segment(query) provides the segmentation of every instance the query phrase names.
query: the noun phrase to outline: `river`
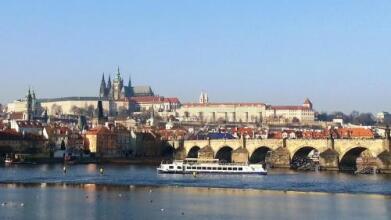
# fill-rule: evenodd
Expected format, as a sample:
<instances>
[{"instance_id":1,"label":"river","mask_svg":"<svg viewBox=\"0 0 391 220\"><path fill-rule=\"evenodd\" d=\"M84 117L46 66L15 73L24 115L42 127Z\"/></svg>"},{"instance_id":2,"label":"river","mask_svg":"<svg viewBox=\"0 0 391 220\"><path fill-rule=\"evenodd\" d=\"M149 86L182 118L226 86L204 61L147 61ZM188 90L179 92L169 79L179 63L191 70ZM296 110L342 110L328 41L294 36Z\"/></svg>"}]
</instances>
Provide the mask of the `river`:
<instances>
[{"instance_id":1,"label":"river","mask_svg":"<svg viewBox=\"0 0 391 220\"><path fill-rule=\"evenodd\" d=\"M181 175L157 174L155 166L133 165L74 165L67 168L64 174L62 165L14 165L10 167L0 167L0 219L129 219L238 219L376 219L391 219L391 175L354 175L335 172L297 172L289 170L271 170L267 176L242 175ZM99 168L104 168L104 174L99 173Z\"/></svg>"}]
</instances>

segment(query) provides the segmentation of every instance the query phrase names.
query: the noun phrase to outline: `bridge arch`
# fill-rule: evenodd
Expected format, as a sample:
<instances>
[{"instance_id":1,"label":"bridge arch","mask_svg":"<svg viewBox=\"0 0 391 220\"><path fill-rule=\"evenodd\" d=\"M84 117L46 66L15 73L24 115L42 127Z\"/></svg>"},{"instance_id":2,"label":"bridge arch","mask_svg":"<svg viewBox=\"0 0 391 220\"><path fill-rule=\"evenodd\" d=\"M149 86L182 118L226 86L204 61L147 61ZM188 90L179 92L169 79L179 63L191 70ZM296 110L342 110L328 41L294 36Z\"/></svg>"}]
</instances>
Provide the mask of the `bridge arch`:
<instances>
[{"instance_id":1,"label":"bridge arch","mask_svg":"<svg viewBox=\"0 0 391 220\"><path fill-rule=\"evenodd\" d=\"M308 163L308 156L312 153L318 152L318 151L315 147L311 146L304 146L300 147L293 152L291 159L291 167L295 169L296 169Z\"/></svg>"},{"instance_id":2,"label":"bridge arch","mask_svg":"<svg viewBox=\"0 0 391 220\"><path fill-rule=\"evenodd\" d=\"M262 146L257 148L251 153L250 159L249 157L249 162L252 163L264 163L266 159L267 153L272 150L270 147L266 146Z\"/></svg>"},{"instance_id":3,"label":"bridge arch","mask_svg":"<svg viewBox=\"0 0 391 220\"><path fill-rule=\"evenodd\" d=\"M340 170L345 171L355 171L357 166L357 158L361 157L365 158L369 158L374 156L373 155L367 147L357 146L353 147L351 147L346 150L342 156L341 159L339 163Z\"/></svg>"},{"instance_id":4,"label":"bridge arch","mask_svg":"<svg viewBox=\"0 0 391 220\"><path fill-rule=\"evenodd\" d=\"M201 148L199 146L195 145L196 146L191 147L188 152L187 154L187 158L198 158L198 153Z\"/></svg>"},{"instance_id":5,"label":"bridge arch","mask_svg":"<svg viewBox=\"0 0 391 220\"><path fill-rule=\"evenodd\" d=\"M225 162L232 162L232 158L233 148L229 146L224 146L220 148L216 153L215 158Z\"/></svg>"}]
</instances>

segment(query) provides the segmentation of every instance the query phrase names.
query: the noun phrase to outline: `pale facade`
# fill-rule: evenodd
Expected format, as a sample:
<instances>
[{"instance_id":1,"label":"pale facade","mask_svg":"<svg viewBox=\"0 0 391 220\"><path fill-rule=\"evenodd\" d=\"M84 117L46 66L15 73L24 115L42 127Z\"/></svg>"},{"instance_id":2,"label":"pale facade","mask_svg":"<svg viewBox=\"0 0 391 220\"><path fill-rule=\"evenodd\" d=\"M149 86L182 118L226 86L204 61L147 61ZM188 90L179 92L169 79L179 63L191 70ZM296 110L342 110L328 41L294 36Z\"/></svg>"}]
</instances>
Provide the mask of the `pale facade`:
<instances>
[{"instance_id":1,"label":"pale facade","mask_svg":"<svg viewBox=\"0 0 391 220\"><path fill-rule=\"evenodd\" d=\"M315 112L311 109L300 106L270 106L267 111L267 118L271 119L272 118L282 118L290 122L298 121L299 122L311 122L315 121Z\"/></svg>"},{"instance_id":2,"label":"pale facade","mask_svg":"<svg viewBox=\"0 0 391 220\"><path fill-rule=\"evenodd\" d=\"M246 122L251 123L262 122L263 118L266 113L266 105L261 103L204 103L206 104L198 103L191 103L187 104L183 104L181 108L176 111L182 121L188 121L216 122Z\"/></svg>"},{"instance_id":3,"label":"pale facade","mask_svg":"<svg viewBox=\"0 0 391 220\"><path fill-rule=\"evenodd\" d=\"M315 121L315 113L312 108L313 106L310 100L306 99L302 106L271 106L260 103L209 103L208 98L206 93L201 93L199 103L193 103L183 104L180 109L177 110L177 116L183 121L214 122L233 122L254 123L258 123L278 120L282 120L285 122L298 122L309 123Z\"/></svg>"},{"instance_id":4,"label":"pale facade","mask_svg":"<svg viewBox=\"0 0 391 220\"><path fill-rule=\"evenodd\" d=\"M23 112L27 111L27 102L24 100L16 100L8 104L7 105L7 112Z\"/></svg>"},{"instance_id":5,"label":"pale facade","mask_svg":"<svg viewBox=\"0 0 391 220\"><path fill-rule=\"evenodd\" d=\"M68 97L70 98L46 99L39 100L40 108L47 110L47 115L54 115L57 113L64 114L68 114L70 115L75 113L75 108L82 109L93 109L93 110L97 109L98 101L100 99L93 97ZM130 103L127 101L113 101L103 100L102 103L103 109L106 114L110 112L110 113L114 113L119 111L123 109L126 110L130 110ZM15 101L12 103L8 104L7 112L11 113L12 112L27 112L27 101Z\"/></svg>"}]
</instances>

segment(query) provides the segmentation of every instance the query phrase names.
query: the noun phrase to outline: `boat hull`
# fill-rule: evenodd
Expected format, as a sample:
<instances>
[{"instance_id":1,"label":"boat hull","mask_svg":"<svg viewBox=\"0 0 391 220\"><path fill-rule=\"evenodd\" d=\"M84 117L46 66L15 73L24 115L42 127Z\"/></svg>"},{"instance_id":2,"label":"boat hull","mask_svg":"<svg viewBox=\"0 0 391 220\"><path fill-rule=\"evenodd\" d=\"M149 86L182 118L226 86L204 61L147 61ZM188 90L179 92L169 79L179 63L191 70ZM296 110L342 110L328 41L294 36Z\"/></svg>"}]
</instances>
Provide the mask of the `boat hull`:
<instances>
[{"instance_id":1,"label":"boat hull","mask_svg":"<svg viewBox=\"0 0 391 220\"><path fill-rule=\"evenodd\" d=\"M171 162L166 163L162 161L161 165L157 169L158 173L175 174L231 174L263 175L267 175L267 170L265 170L261 164L249 164L227 163L220 163L217 159L209 160L192 159L178 160Z\"/></svg>"},{"instance_id":2,"label":"boat hull","mask_svg":"<svg viewBox=\"0 0 391 220\"><path fill-rule=\"evenodd\" d=\"M159 169L157 170L159 174L196 174L206 174L223 175L267 175L267 172L216 172L198 171L179 171L163 170L159 170Z\"/></svg>"}]
</instances>

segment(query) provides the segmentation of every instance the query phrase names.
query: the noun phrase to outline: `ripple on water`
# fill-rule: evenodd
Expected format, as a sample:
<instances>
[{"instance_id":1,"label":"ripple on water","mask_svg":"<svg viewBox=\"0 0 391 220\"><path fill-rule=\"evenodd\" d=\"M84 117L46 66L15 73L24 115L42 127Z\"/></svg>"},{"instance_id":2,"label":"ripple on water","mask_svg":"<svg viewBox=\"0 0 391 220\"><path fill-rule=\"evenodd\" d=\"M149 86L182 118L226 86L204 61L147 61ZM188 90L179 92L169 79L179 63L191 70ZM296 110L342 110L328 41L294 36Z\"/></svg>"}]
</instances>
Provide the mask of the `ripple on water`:
<instances>
[{"instance_id":1,"label":"ripple on water","mask_svg":"<svg viewBox=\"0 0 391 220\"><path fill-rule=\"evenodd\" d=\"M152 166L132 165L124 166L104 165L105 172L102 176L98 171L96 165L76 165L69 167L66 175L62 171L62 165L36 165L32 166L22 166L0 167L0 182L5 183L71 183L75 184L80 183L108 184L119 185L140 185L167 186L171 185L197 187L235 188L244 189L286 190L293 191L343 193L365 193L391 195L391 175L379 175L357 176L340 173L321 172L317 173L305 172L295 172L288 170L271 171L269 175L265 176L245 175L197 175L197 178L190 175L160 175L156 173L156 167Z\"/></svg>"}]
</instances>

